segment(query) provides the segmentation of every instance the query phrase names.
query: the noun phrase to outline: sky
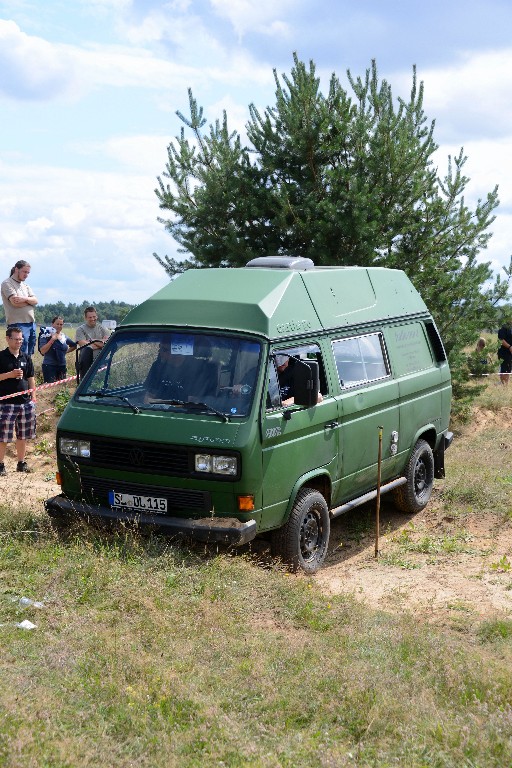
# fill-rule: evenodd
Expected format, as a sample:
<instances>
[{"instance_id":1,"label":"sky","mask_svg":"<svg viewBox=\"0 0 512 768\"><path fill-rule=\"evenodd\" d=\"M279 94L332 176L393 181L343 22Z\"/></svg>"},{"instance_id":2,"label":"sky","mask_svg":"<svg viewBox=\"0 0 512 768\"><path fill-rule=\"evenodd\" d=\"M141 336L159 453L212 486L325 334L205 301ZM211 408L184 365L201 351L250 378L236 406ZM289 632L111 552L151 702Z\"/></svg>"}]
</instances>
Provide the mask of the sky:
<instances>
[{"instance_id":1,"label":"sky","mask_svg":"<svg viewBox=\"0 0 512 768\"><path fill-rule=\"evenodd\" d=\"M173 0L0 0L0 277L7 277L14 262L22 258L32 265L29 284L40 302L123 301L137 305L169 281L153 254L178 256L177 245L157 219L161 213L154 190L166 166L168 145L181 130L177 110L187 114L189 87L203 109L208 125L227 112L229 127L244 135L251 102L261 109L275 103L274 68L279 76L292 70L294 51L303 62L314 61L325 90L333 71L347 88L346 71L362 76L375 58L380 76L389 82L395 95L409 96L414 65L425 88L424 108L428 121L435 120L436 165L443 176L450 156L464 149L468 178L465 201L471 208L498 184L500 203L488 248L480 255L499 274L510 262L512 243L512 4L507 0L431 0L430 4L411 0Z\"/></svg>"}]
</instances>

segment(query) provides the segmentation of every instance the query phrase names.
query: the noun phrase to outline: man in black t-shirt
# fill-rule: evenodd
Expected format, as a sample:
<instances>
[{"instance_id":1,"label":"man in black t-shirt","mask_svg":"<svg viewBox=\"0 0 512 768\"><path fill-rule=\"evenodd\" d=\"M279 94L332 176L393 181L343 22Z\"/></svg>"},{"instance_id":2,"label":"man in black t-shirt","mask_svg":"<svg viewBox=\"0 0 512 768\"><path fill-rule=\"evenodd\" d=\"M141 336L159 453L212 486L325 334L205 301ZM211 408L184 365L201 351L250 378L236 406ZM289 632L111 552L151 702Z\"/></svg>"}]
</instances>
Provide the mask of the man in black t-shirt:
<instances>
[{"instance_id":1,"label":"man in black t-shirt","mask_svg":"<svg viewBox=\"0 0 512 768\"><path fill-rule=\"evenodd\" d=\"M295 361L290 365L290 356L282 354L277 354L275 359L277 370L282 405L285 406L293 404L295 391L294 390L294 379L293 364Z\"/></svg>"},{"instance_id":2,"label":"man in black t-shirt","mask_svg":"<svg viewBox=\"0 0 512 768\"><path fill-rule=\"evenodd\" d=\"M7 348L0 352L0 398L0 476L6 476L4 461L8 443L12 441L16 434L17 472L29 472L25 459L26 453L26 439L34 439L36 427L35 400L35 391L30 392L26 390L35 390L34 368L31 358L20 351L23 343L23 334L21 329L17 327L11 327L7 329Z\"/></svg>"},{"instance_id":3,"label":"man in black t-shirt","mask_svg":"<svg viewBox=\"0 0 512 768\"><path fill-rule=\"evenodd\" d=\"M498 338L501 342L501 345L498 350L498 356L501 361L500 372L500 379L503 384L507 385L512 371L512 319L506 318L503 325L498 332Z\"/></svg>"},{"instance_id":4,"label":"man in black t-shirt","mask_svg":"<svg viewBox=\"0 0 512 768\"><path fill-rule=\"evenodd\" d=\"M217 381L218 373L214 364L209 361L197 358L189 354L174 354L170 342L162 342L159 347L159 355L152 365L145 382L145 401L150 402L154 400L179 400L185 402L192 400L200 400L209 394L215 394L217 387Z\"/></svg>"}]
</instances>

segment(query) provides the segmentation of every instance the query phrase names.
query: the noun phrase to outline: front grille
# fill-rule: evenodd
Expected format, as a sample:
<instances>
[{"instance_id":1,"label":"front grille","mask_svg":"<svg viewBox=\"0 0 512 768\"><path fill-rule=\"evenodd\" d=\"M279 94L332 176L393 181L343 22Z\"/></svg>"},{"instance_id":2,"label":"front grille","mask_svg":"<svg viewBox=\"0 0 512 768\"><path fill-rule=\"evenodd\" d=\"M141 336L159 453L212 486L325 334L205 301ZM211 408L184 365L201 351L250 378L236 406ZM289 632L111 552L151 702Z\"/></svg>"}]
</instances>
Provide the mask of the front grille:
<instances>
[{"instance_id":1,"label":"front grille","mask_svg":"<svg viewBox=\"0 0 512 768\"><path fill-rule=\"evenodd\" d=\"M168 515L175 510L196 510L202 514L211 510L211 498L209 493L197 490L180 489L145 485L116 480L90 477L82 475L81 480L83 494L86 501L93 504L110 505L108 495L110 491L143 496L149 496L168 499Z\"/></svg>"},{"instance_id":2,"label":"front grille","mask_svg":"<svg viewBox=\"0 0 512 768\"><path fill-rule=\"evenodd\" d=\"M117 469L127 469L143 473L182 476L187 476L191 474L190 468L189 449L182 447L160 444L129 441L119 441L104 439L92 438L91 447L92 465Z\"/></svg>"}]
</instances>

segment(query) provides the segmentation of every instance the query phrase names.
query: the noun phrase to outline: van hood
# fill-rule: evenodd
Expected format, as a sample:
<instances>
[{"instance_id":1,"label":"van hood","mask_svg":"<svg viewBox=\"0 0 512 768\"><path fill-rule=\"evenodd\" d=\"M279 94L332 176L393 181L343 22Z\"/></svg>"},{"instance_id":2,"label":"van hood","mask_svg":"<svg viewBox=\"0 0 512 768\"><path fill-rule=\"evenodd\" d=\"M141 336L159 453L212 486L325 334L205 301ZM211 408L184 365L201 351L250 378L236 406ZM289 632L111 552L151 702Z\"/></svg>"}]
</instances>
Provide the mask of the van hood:
<instances>
[{"instance_id":1,"label":"van hood","mask_svg":"<svg viewBox=\"0 0 512 768\"><path fill-rule=\"evenodd\" d=\"M151 413L146 411L135 413L127 408L105 407L95 404L74 402L67 406L58 423L59 430L86 436L91 435L113 439L139 440L145 442L151 442L202 447L238 449L243 426L248 423L237 420L225 421L213 414L170 412Z\"/></svg>"}]
</instances>

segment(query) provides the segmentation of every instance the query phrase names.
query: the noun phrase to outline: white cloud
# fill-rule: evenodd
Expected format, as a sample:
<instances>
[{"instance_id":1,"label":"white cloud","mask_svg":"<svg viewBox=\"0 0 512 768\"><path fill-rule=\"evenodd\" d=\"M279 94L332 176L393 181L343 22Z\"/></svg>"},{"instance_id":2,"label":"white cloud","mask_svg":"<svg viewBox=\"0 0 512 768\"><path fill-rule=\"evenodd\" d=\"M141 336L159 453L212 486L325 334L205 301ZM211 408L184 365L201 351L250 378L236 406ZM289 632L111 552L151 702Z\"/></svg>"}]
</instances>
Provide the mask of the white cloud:
<instances>
[{"instance_id":1,"label":"white cloud","mask_svg":"<svg viewBox=\"0 0 512 768\"><path fill-rule=\"evenodd\" d=\"M55 222L57 225L65 229L73 229L84 222L87 216L87 209L81 202L76 202L68 205L55 207L53 211Z\"/></svg>"},{"instance_id":2,"label":"white cloud","mask_svg":"<svg viewBox=\"0 0 512 768\"><path fill-rule=\"evenodd\" d=\"M210 0L211 5L218 15L229 20L240 40L248 30L256 31L273 36L277 34L282 37L289 37L291 33L290 24L285 20L289 10L297 7L297 0L281 0L277 2L273 0L260 0L256 3L252 0Z\"/></svg>"},{"instance_id":3,"label":"white cloud","mask_svg":"<svg viewBox=\"0 0 512 768\"><path fill-rule=\"evenodd\" d=\"M175 22L159 14L147 18L138 33L135 28L127 36L136 37L140 31L141 44L150 42L153 37L174 41L183 51L188 50L191 35L202 54L189 63L180 63L179 56L169 59L166 51L157 56L143 47L92 45L84 47L50 43L41 38L27 35L13 22L0 20L0 93L19 100L52 100L56 98L77 101L90 90L111 87L119 89L138 88L155 93L159 102L168 109L169 92L176 91L183 94L188 86L206 91L213 87L240 87L248 90L271 82L271 73L268 67L260 65L242 50L236 49L227 53L203 27L194 25L191 19Z\"/></svg>"},{"instance_id":4,"label":"white cloud","mask_svg":"<svg viewBox=\"0 0 512 768\"><path fill-rule=\"evenodd\" d=\"M36 219L28 221L26 225L26 230L27 236L36 238L42 236L50 229L54 226L54 222L45 216L42 216Z\"/></svg>"},{"instance_id":5,"label":"white cloud","mask_svg":"<svg viewBox=\"0 0 512 768\"><path fill-rule=\"evenodd\" d=\"M153 252L175 254L175 244L156 220L159 212L157 200L153 192L155 180L148 176L131 173L104 173L45 167L8 166L3 164L0 176L0 201L8 190L17 197L17 205L4 217L0 235L0 247L7 263L12 265L19 257L27 260L32 264L31 285L42 304L52 300L74 301L115 299L138 303L167 282L165 273L152 256Z\"/></svg>"},{"instance_id":6,"label":"white cloud","mask_svg":"<svg viewBox=\"0 0 512 768\"><path fill-rule=\"evenodd\" d=\"M18 99L49 99L61 94L68 94L74 75L74 64L72 58L62 49L57 48L41 38L27 35L13 21L0 20L0 91L6 95Z\"/></svg>"},{"instance_id":7,"label":"white cloud","mask_svg":"<svg viewBox=\"0 0 512 768\"><path fill-rule=\"evenodd\" d=\"M464 136L470 140L483 133L492 136L507 135L512 118L512 101L509 96L512 89L512 47L498 51L468 52L461 54L453 64L440 67L421 69L417 71L418 81L423 81L425 87L424 108L429 120L436 118L436 133L448 142L453 135L461 138L460 144L465 144ZM394 73L387 78L395 90L408 99L412 82L412 69L407 72Z\"/></svg>"}]
</instances>

